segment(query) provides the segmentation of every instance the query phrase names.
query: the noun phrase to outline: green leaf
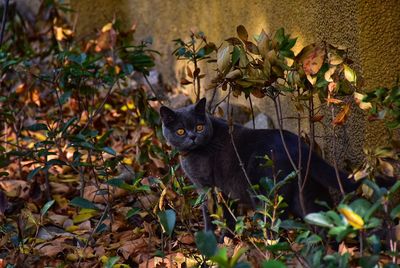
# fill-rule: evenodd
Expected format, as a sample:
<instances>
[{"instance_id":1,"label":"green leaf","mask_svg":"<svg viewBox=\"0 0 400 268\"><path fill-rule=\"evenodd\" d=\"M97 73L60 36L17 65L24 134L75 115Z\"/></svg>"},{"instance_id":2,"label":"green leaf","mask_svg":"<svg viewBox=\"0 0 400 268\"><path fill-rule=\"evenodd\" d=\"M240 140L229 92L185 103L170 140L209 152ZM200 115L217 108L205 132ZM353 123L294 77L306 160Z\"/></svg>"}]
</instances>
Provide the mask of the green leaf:
<instances>
[{"instance_id":1,"label":"green leaf","mask_svg":"<svg viewBox=\"0 0 400 268\"><path fill-rule=\"evenodd\" d=\"M195 238L196 245L202 254L208 258L212 257L217 251L217 242L214 233L211 231L200 231L196 233Z\"/></svg>"},{"instance_id":2,"label":"green leaf","mask_svg":"<svg viewBox=\"0 0 400 268\"><path fill-rule=\"evenodd\" d=\"M319 212L321 213L312 213L307 215L304 219L307 223L313 224L318 226L332 228L330 227L334 227L330 218L325 215L326 214Z\"/></svg>"},{"instance_id":3,"label":"green leaf","mask_svg":"<svg viewBox=\"0 0 400 268\"><path fill-rule=\"evenodd\" d=\"M284 29L283 28L279 28L276 32L273 39L279 43L280 44L284 41L285 37L284 33Z\"/></svg>"},{"instance_id":4,"label":"green leaf","mask_svg":"<svg viewBox=\"0 0 400 268\"><path fill-rule=\"evenodd\" d=\"M104 268L113 268L113 267L118 261L120 257L118 256L115 256L108 258L107 262L104 264Z\"/></svg>"},{"instance_id":5,"label":"green leaf","mask_svg":"<svg viewBox=\"0 0 400 268\"><path fill-rule=\"evenodd\" d=\"M280 261L276 260L268 260L263 262L261 267L264 268L286 268L286 265Z\"/></svg>"},{"instance_id":6,"label":"green leaf","mask_svg":"<svg viewBox=\"0 0 400 268\"><path fill-rule=\"evenodd\" d=\"M115 156L116 154L115 150L109 147L103 147L102 150L107 153L111 155Z\"/></svg>"},{"instance_id":7,"label":"green leaf","mask_svg":"<svg viewBox=\"0 0 400 268\"><path fill-rule=\"evenodd\" d=\"M229 267L227 252L227 249L225 248L220 248L215 255L210 258L210 259L218 264L218 267Z\"/></svg>"},{"instance_id":8,"label":"green leaf","mask_svg":"<svg viewBox=\"0 0 400 268\"><path fill-rule=\"evenodd\" d=\"M70 205L81 208L90 209L98 210L97 206L95 204L88 200L84 198L80 197L75 197L70 201Z\"/></svg>"},{"instance_id":9,"label":"green leaf","mask_svg":"<svg viewBox=\"0 0 400 268\"><path fill-rule=\"evenodd\" d=\"M355 213L356 213L362 217L364 217L366 213L371 206L372 204L366 200L362 198L359 198L354 201L349 205Z\"/></svg>"},{"instance_id":10,"label":"green leaf","mask_svg":"<svg viewBox=\"0 0 400 268\"><path fill-rule=\"evenodd\" d=\"M266 249L272 252L285 251L287 251L291 249L290 244L287 242L279 242L279 243L272 245L267 246Z\"/></svg>"},{"instance_id":11,"label":"green leaf","mask_svg":"<svg viewBox=\"0 0 400 268\"><path fill-rule=\"evenodd\" d=\"M38 167L36 168L31 171L30 172L27 177L28 180L32 180L35 175L42 169L42 167Z\"/></svg>"},{"instance_id":12,"label":"green leaf","mask_svg":"<svg viewBox=\"0 0 400 268\"><path fill-rule=\"evenodd\" d=\"M233 47L232 56L232 66L233 66L237 63L240 58L240 49L236 46Z\"/></svg>"},{"instance_id":13,"label":"green leaf","mask_svg":"<svg viewBox=\"0 0 400 268\"><path fill-rule=\"evenodd\" d=\"M64 134L69 127L70 126L77 120L77 117L73 117L71 118L64 124L63 125L61 132Z\"/></svg>"},{"instance_id":14,"label":"green leaf","mask_svg":"<svg viewBox=\"0 0 400 268\"><path fill-rule=\"evenodd\" d=\"M38 123L36 124L31 125L25 128L28 130L33 131L35 131L48 130L48 128L46 124L40 123Z\"/></svg>"},{"instance_id":15,"label":"green leaf","mask_svg":"<svg viewBox=\"0 0 400 268\"><path fill-rule=\"evenodd\" d=\"M365 256L360 258L359 265L363 268L375 268L378 263L379 259L379 255L373 255L371 256Z\"/></svg>"},{"instance_id":16,"label":"green leaf","mask_svg":"<svg viewBox=\"0 0 400 268\"><path fill-rule=\"evenodd\" d=\"M138 208L133 208L129 210L126 215L126 219L127 219L133 216L138 214L140 211L140 209Z\"/></svg>"},{"instance_id":17,"label":"green leaf","mask_svg":"<svg viewBox=\"0 0 400 268\"><path fill-rule=\"evenodd\" d=\"M305 223L295 221L293 220L285 220L281 222L280 227L281 228L287 230L291 230L295 229L299 230L303 230L307 229L307 225L303 224Z\"/></svg>"},{"instance_id":18,"label":"green leaf","mask_svg":"<svg viewBox=\"0 0 400 268\"><path fill-rule=\"evenodd\" d=\"M60 96L59 101L61 105L65 104L71 96L72 92L72 90L70 90L65 92Z\"/></svg>"},{"instance_id":19,"label":"green leaf","mask_svg":"<svg viewBox=\"0 0 400 268\"><path fill-rule=\"evenodd\" d=\"M49 201L42 207L41 212L41 216L43 217L55 202L55 200L51 200Z\"/></svg>"},{"instance_id":20,"label":"green leaf","mask_svg":"<svg viewBox=\"0 0 400 268\"><path fill-rule=\"evenodd\" d=\"M113 186L129 191L133 191L137 188L135 186L128 184L122 179L120 178L112 178L105 182L109 185Z\"/></svg>"},{"instance_id":21,"label":"green leaf","mask_svg":"<svg viewBox=\"0 0 400 268\"><path fill-rule=\"evenodd\" d=\"M390 216L393 220L400 217L400 204L398 205L394 208L392 210L390 213Z\"/></svg>"},{"instance_id":22,"label":"green leaf","mask_svg":"<svg viewBox=\"0 0 400 268\"><path fill-rule=\"evenodd\" d=\"M158 213L159 220L164 232L171 236L176 222L176 214L174 210L169 209L169 210L162 211Z\"/></svg>"},{"instance_id":23,"label":"green leaf","mask_svg":"<svg viewBox=\"0 0 400 268\"><path fill-rule=\"evenodd\" d=\"M238 262L240 258L247 250L246 248L241 248L231 257L230 262L231 266L236 267L245 267L242 265L248 264L243 262L241 266L239 262L238 264Z\"/></svg>"}]
</instances>

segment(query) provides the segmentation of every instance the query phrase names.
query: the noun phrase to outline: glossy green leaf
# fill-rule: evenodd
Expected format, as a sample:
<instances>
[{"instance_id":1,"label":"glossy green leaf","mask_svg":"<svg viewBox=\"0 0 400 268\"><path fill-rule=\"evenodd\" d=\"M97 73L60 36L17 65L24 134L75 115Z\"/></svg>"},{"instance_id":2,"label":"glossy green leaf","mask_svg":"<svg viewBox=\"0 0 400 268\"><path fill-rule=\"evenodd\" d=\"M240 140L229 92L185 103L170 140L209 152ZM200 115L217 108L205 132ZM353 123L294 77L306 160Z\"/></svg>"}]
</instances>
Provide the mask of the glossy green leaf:
<instances>
[{"instance_id":1,"label":"glossy green leaf","mask_svg":"<svg viewBox=\"0 0 400 268\"><path fill-rule=\"evenodd\" d=\"M49 201L42 207L41 212L41 216L44 216L51 207L55 202L55 200L51 200Z\"/></svg>"},{"instance_id":2,"label":"glossy green leaf","mask_svg":"<svg viewBox=\"0 0 400 268\"><path fill-rule=\"evenodd\" d=\"M311 224L312 224L323 227L334 227L333 223L332 225L332 220L323 213L319 212L321 213L313 213L309 214L305 217L305 221Z\"/></svg>"},{"instance_id":3,"label":"glossy green leaf","mask_svg":"<svg viewBox=\"0 0 400 268\"><path fill-rule=\"evenodd\" d=\"M97 206L95 204L88 200L84 198L80 197L75 197L70 201L70 205L81 208L90 209L98 210Z\"/></svg>"},{"instance_id":4,"label":"glossy green leaf","mask_svg":"<svg viewBox=\"0 0 400 268\"><path fill-rule=\"evenodd\" d=\"M27 127L26 129L31 131L35 131L48 130L48 128L46 124L40 123L36 123L38 124L34 124Z\"/></svg>"},{"instance_id":5,"label":"glossy green leaf","mask_svg":"<svg viewBox=\"0 0 400 268\"><path fill-rule=\"evenodd\" d=\"M104 268L113 268L113 267L118 261L120 257L116 256L115 256L108 258L107 262L104 264Z\"/></svg>"},{"instance_id":6,"label":"glossy green leaf","mask_svg":"<svg viewBox=\"0 0 400 268\"><path fill-rule=\"evenodd\" d=\"M267 260L269 261L264 261L261 266L263 268L286 268L286 266L283 262L276 260Z\"/></svg>"}]
</instances>

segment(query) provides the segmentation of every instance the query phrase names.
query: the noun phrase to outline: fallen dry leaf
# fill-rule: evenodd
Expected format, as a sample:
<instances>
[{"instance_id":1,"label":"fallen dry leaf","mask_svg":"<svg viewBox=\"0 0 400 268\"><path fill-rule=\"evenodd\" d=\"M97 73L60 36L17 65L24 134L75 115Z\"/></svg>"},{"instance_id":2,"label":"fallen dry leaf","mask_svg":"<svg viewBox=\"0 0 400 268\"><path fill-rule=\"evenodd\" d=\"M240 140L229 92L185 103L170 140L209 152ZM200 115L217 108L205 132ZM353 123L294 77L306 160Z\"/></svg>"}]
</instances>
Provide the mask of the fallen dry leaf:
<instances>
[{"instance_id":1,"label":"fallen dry leaf","mask_svg":"<svg viewBox=\"0 0 400 268\"><path fill-rule=\"evenodd\" d=\"M21 180L7 180L3 181L0 181L0 189L3 190L7 197L16 197L24 199L27 199L29 196L30 186L28 182Z\"/></svg>"}]
</instances>

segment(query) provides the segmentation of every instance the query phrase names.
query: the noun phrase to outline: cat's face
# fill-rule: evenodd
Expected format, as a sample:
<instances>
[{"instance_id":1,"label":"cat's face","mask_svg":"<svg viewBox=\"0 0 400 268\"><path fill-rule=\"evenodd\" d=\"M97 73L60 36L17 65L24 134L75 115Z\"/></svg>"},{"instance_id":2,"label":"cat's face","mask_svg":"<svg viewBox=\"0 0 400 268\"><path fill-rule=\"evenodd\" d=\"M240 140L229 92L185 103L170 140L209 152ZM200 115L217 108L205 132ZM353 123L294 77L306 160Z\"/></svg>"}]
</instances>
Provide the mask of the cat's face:
<instances>
[{"instance_id":1,"label":"cat's face","mask_svg":"<svg viewBox=\"0 0 400 268\"><path fill-rule=\"evenodd\" d=\"M209 117L205 111L206 99L204 98L197 103L177 110L172 110L164 105L160 109L160 113L162 121L162 125L163 135L170 145L181 151L189 151L201 146L206 145L211 139L213 132L212 124Z\"/></svg>"}]
</instances>

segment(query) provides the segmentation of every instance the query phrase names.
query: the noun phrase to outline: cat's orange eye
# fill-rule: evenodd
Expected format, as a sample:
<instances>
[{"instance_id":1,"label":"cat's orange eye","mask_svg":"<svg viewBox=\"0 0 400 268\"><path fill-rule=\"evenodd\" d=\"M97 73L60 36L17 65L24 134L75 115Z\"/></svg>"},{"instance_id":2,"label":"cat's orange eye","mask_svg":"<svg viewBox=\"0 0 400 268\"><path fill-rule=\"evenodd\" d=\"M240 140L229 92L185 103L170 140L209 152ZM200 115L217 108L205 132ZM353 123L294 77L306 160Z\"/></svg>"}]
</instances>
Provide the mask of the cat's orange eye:
<instances>
[{"instance_id":1,"label":"cat's orange eye","mask_svg":"<svg viewBox=\"0 0 400 268\"><path fill-rule=\"evenodd\" d=\"M185 130L182 128L178 128L180 129L176 130L176 133L180 136L184 135L185 134Z\"/></svg>"},{"instance_id":2,"label":"cat's orange eye","mask_svg":"<svg viewBox=\"0 0 400 268\"><path fill-rule=\"evenodd\" d=\"M196 126L196 131L199 132L203 131L204 129L204 125L199 124L199 125Z\"/></svg>"}]
</instances>

